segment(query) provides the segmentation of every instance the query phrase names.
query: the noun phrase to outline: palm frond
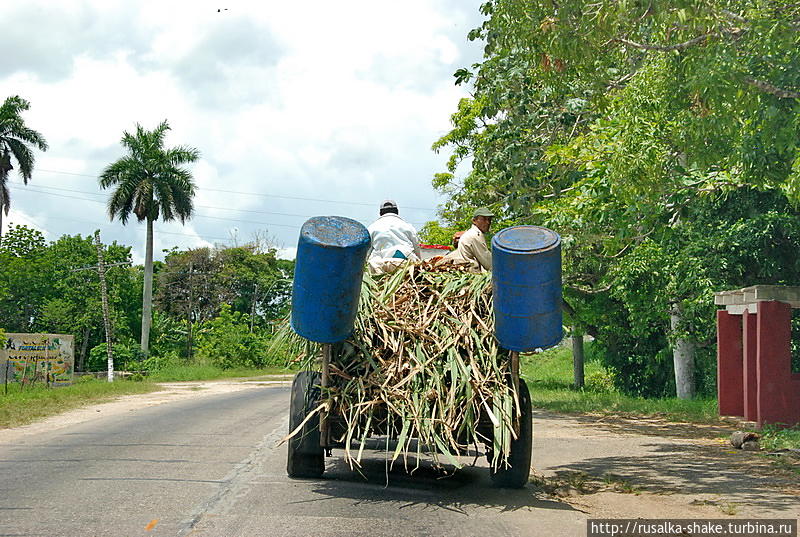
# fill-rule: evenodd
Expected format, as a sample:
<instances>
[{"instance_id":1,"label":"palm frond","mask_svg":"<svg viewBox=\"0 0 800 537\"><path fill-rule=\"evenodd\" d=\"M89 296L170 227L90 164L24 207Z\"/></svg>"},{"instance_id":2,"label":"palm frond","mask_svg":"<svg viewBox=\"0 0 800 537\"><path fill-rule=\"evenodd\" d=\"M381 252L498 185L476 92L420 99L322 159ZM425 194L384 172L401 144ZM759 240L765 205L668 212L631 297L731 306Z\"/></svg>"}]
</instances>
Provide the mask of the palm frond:
<instances>
[{"instance_id":1,"label":"palm frond","mask_svg":"<svg viewBox=\"0 0 800 537\"><path fill-rule=\"evenodd\" d=\"M165 151L166 158L172 166L180 166L180 165L197 161L200 157L200 153L198 149L185 146L179 146Z\"/></svg>"},{"instance_id":2,"label":"palm frond","mask_svg":"<svg viewBox=\"0 0 800 537\"><path fill-rule=\"evenodd\" d=\"M99 177L99 185L104 189L116 184L121 183L128 178L135 177L138 170L138 162L130 156L126 156L119 159L105 168Z\"/></svg>"},{"instance_id":3,"label":"palm frond","mask_svg":"<svg viewBox=\"0 0 800 537\"><path fill-rule=\"evenodd\" d=\"M117 186L109 201L109 214L113 217L118 215L124 223L132 212L139 220L163 218L166 222L179 217L182 222L192 214L195 188L190 171L178 167L184 163L193 162L199 158L199 150L186 146L164 149L165 133L171 129L165 120L150 132L140 124L136 124L135 132L124 131L121 143L127 151L127 155L108 166L99 177L101 187Z\"/></svg>"},{"instance_id":4,"label":"palm frond","mask_svg":"<svg viewBox=\"0 0 800 537\"><path fill-rule=\"evenodd\" d=\"M48 144L42 135L38 132L25 126L24 122L11 132L14 137L27 144L33 145L45 152L48 148Z\"/></svg>"},{"instance_id":5,"label":"palm frond","mask_svg":"<svg viewBox=\"0 0 800 537\"><path fill-rule=\"evenodd\" d=\"M6 99L0 107L0 150L6 159L12 157L17 161L19 172L25 184L31 179L35 157L31 146L44 150L48 147L45 139L41 134L25 125L21 113L29 109L30 105L28 101L18 96L11 96ZM10 160L6 163L10 165Z\"/></svg>"},{"instance_id":6,"label":"palm frond","mask_svg":"<svg viewBox=\"0 0 800 537\"><path fill-rule=\"evenodd\" d=\"M19 166L19 173L23 179L24 184L26 184L31 179L35 157L33 153L26 144L19 140L12 138L6 138L5 142L11 153L13 155Z\"/></svg>"},{"instance_id":7,"label":"palm frond","mask_svg":"<svg viewBox=\"0 0 800 537\"><path fill-rule=\"evenodd\" d=\"M169 183L163 180L159 180L154 184L155 203L159 206L162 219L165 221L170 221L174 219L173 209L174 205L174 198Z\"/></svg>"},{"instance_id":8,"label":"palm frond","mask_svg":"<svg viewBox=\"0 0 800 537\"><path fill-rule=\"evenodd\" d=\"M26 111L30 108L30 103L19 96L9 96L4 102L2 106L0 106L0 118L12 117L19 116L21 112Z\"/></svg>"}]
</instances>

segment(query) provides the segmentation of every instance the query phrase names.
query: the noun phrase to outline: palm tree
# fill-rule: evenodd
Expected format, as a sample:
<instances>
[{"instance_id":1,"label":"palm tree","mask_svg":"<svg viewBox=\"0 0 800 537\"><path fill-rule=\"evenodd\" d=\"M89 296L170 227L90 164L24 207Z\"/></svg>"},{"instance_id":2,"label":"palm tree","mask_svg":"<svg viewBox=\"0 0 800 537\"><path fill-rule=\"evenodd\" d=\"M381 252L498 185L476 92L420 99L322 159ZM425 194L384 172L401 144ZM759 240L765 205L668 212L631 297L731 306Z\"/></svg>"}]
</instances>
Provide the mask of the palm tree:
<instances>
[{"instance_id":1,"label":"palm tree","mask_svg":"<svg viewBox=\"0 0 800 537\"><path fill-rule=\"evenodd\" d=\"M166 120L150 132L137 123L135 135L124 131L121 143L129 153L108 166L99 177L100 185L103 189L115 186L108 203L108 212L111 219L117 218L125 225L132 213L140 221L146 221L147 229L143 297L141 348L146 355L149 350L149 335L152 318L153 240L153 222L161 217L163 221L171 221L177 218L183 223L192 216L195 187L191 173L180 165L196 161L200 155L197 149L185 146L164 149L165 134L170 128Z\"/></svg>"},{"instance_id":2,"label":"palm tree","mask_svg":"<svg viewBox=\"0 0 800 537\"><path fill-rule=\"evenodd\" d=\"M21 176L25 185L31 178L35 159L31 146L37 147L44 152L48 148L47 143L41 134L27 127L21 116L21 112L28 110L30 106L28 101L18 96L12 96L7 98L0 108L0 238L2 234L2 214L8 215L10 208L10 195L7 183L10 171L14 169L12 162L12 157L16 162Z\"/></svg>"}]
</instances>

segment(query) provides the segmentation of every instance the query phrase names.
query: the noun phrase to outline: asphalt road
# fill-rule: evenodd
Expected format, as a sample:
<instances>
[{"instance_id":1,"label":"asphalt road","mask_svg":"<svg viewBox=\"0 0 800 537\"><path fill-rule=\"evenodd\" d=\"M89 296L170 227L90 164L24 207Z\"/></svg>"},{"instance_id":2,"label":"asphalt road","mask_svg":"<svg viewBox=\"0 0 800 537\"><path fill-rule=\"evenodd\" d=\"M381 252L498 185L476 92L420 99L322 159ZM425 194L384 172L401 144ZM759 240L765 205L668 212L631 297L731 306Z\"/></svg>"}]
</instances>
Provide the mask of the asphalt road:
<instances>
[{"instance_id":1,"label":"asphalt road","mask_svg":"<svg viewBox=\"0 0 800 537\"><path fill-rule=\"evenodd\" d=\"M531 487L516 491L491 489L484 460L447 478L425 464L410 477L399 467L387 474L381 453L369 453L362 475L353 471L338 457L329 458L324 480L290 480L285 473L285 446L276 446L286 432L289 390L286 386L265 386L232 393L205 396L130 411L122 416L103 417L61 430L24 436L14 442L4 442L0 431L0 536L134 536L141 535L200 536L367 535L371 536L584 535L586 515L564 503L552 501Z\"/></svg>"}]
</instances>

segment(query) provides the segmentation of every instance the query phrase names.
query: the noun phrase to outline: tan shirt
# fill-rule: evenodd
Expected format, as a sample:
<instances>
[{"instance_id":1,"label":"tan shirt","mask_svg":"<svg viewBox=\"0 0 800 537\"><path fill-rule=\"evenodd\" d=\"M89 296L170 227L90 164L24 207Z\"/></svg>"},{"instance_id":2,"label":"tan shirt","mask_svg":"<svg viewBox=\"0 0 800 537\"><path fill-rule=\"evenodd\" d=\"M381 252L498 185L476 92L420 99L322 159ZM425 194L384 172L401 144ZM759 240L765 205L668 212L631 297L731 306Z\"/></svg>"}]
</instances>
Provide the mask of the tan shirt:
<instances>
[{"instance_id":1,"label":"tan shirt","mask_svg":"<svg viewBox=\"0 0 800 537\"><path fill-rule=\"evenodd\" d=\"M473 224L470 229L463 234L459 240L457 249L453 251L444 257L444 261L450 261L456 264L469 264L472 269L479 270L492 271L492 260L491 251L487 248L485 237L483 233L478 227Z\"/></svg>"}]
</instances>

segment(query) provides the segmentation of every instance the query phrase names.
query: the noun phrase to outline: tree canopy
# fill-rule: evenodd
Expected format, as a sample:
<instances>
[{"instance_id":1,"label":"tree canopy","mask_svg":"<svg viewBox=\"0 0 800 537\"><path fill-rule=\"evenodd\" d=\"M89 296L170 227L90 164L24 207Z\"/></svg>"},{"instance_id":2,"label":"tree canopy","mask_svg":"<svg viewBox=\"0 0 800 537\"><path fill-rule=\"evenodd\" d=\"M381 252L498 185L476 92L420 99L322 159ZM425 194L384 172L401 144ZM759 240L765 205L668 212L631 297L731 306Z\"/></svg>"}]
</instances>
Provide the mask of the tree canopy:
<instances>
[{"instance_id":1,"label":"tree canopy","mask_svg":"<svg viewBox=\"0 0 800 537\"><path fill-rule=\"evenodd\" d=\"M10 208L10 194L7 183L10 173L14 168L13 163L16 162L19 173L25 184L31 179L35 160L33 149L37 148L43 151L47 150L47 142L41 134L26 125L21 114L29 109L30 105L28 101L18 96L11 96L6 99L0 109L0 235L2 235L2 214L8 215Z\"/></svg>"},{"instance_id":2,"label":"tree canopy","mask_svg":"<svg viewBox=\"0 0 800 537\"><path fill-rule=\"evenodd\" d=\"M484 61L454 73L458 84L472 84L472 97L462 100L452 117L453 129L434 144L434 150L451 152L447 170L435 176L432 184L449 196L441 211L446 226L464 225L471 206L490 205L501 215L499 226L522 223L545 225L561 233L564 246L565 295L571 324L593 332L605 361L618 372L618 384L631 391L659 395L672 391L668 353L676 338L688 338L698 347L698 389L710 392L714 372L710 353L714 290L760 283L798 283L798 266L782 252L800 245L797 226L800 117L800 7L787 2L547 1L490 0L481 6L486 21L468 37L485 41ZM679 329L670 328L670 312L677 308L683 313Z\"/></svg>"}]
</instances>

